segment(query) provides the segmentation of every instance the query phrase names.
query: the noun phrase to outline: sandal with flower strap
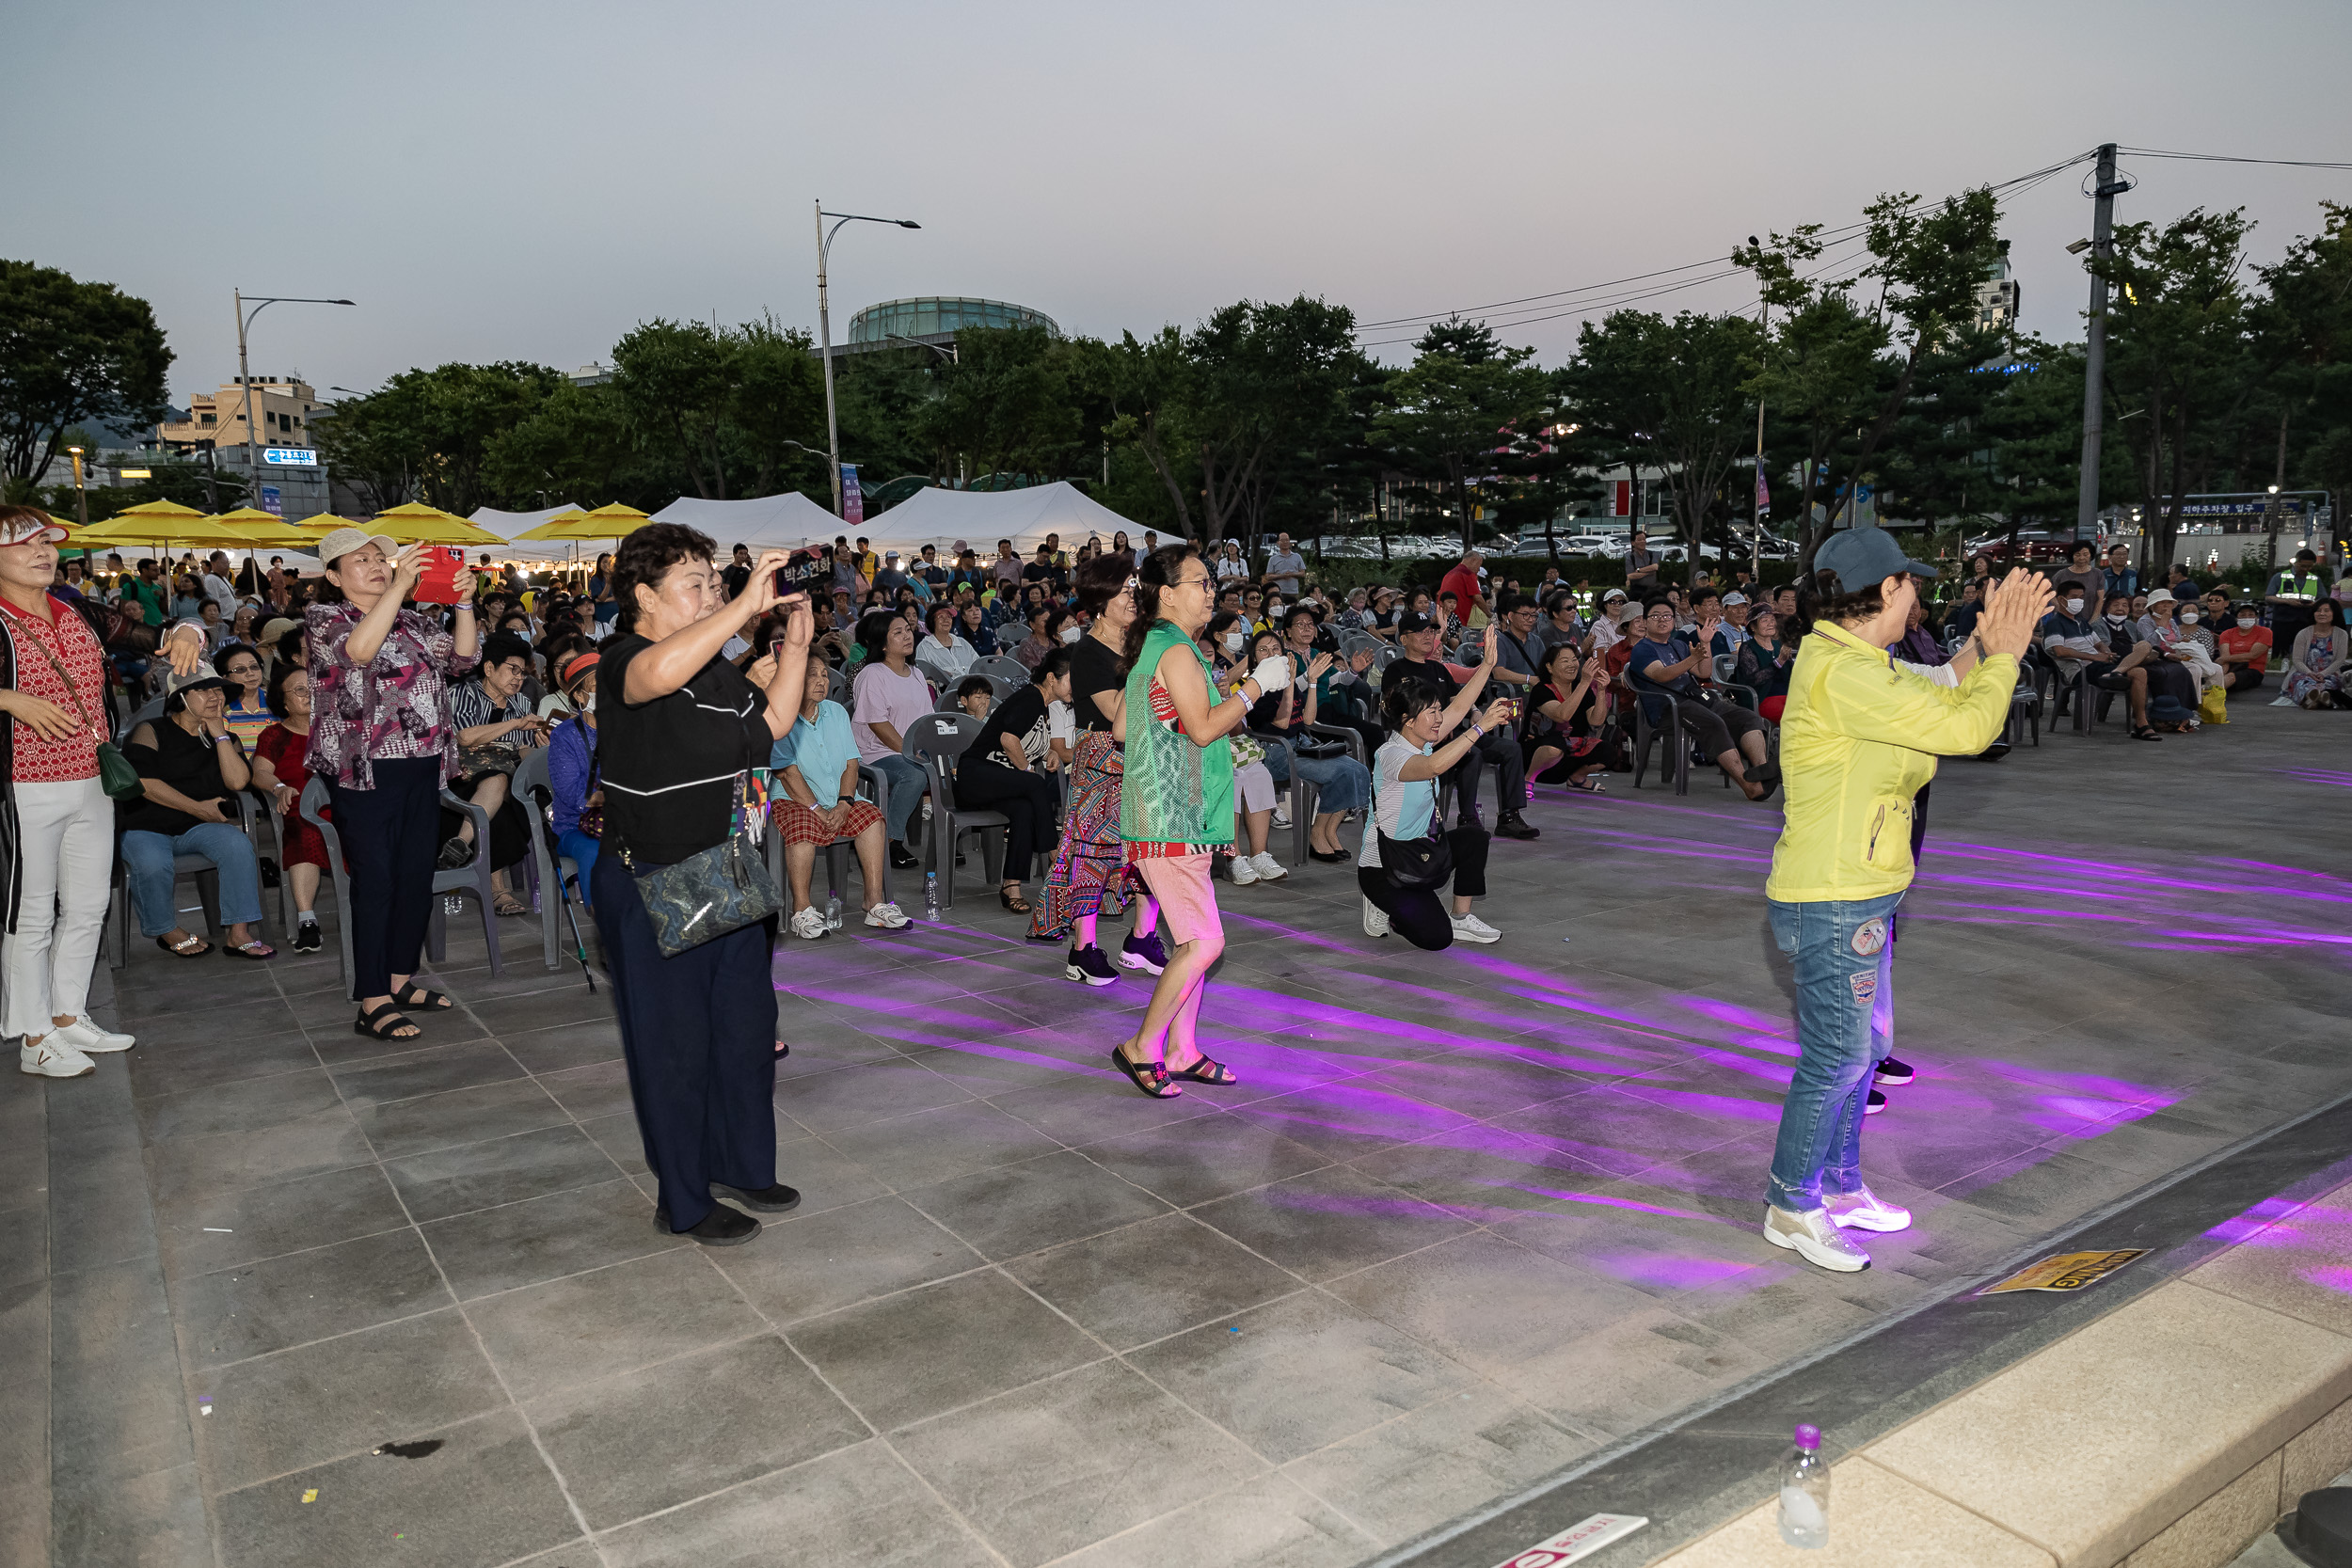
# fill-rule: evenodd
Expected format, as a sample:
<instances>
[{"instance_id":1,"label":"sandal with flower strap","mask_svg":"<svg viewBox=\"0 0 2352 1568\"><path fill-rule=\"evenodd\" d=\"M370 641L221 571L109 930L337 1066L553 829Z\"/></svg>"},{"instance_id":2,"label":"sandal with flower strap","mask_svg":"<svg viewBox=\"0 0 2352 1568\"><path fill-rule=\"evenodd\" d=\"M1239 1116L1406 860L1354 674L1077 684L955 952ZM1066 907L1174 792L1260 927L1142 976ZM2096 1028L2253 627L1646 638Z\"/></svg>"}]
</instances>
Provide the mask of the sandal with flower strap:
<instances>
[{"instance_id":1,"label":"sandal with flower strap","mask_svg":"<svg viewBox=\"0 0 2352 1568\"><path fill-rule=\"evenodd\" d=\"M1128 1057L1122 1048L1115 1046L1111 1053L1112 1060L1130 1079L1140 1091L1151 1097L1159 1099L1175 1098L1183 1093L1182 1087L1170 1082L1170 1075L1163 1062L1138 1063Z\"/></svg>"}]
</instances>

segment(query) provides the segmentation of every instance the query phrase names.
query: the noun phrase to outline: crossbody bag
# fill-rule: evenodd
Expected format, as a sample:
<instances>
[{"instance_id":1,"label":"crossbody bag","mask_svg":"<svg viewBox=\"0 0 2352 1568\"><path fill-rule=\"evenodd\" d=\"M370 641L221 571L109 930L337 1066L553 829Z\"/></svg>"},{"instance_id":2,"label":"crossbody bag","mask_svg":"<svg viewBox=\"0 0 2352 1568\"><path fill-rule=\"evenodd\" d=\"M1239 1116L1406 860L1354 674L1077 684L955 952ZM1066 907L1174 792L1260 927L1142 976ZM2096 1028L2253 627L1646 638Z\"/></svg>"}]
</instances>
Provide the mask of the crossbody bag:
<instances>
[{"instance_id":1,"label":"crossbody bag","mask_svg":"<svg viewBox=\"0 0 2352 1568\"><path fill-rule=\"evenodd\" d=\"M136 768L108 738L96 742L96 759L103 791L109 799L120 800L141 797L144 786ZM95 732L96 727L89 719L75 684L61 663L46 645L35 638L33 641L64 684L85 728Z\"/></svg>"}]
</instances>

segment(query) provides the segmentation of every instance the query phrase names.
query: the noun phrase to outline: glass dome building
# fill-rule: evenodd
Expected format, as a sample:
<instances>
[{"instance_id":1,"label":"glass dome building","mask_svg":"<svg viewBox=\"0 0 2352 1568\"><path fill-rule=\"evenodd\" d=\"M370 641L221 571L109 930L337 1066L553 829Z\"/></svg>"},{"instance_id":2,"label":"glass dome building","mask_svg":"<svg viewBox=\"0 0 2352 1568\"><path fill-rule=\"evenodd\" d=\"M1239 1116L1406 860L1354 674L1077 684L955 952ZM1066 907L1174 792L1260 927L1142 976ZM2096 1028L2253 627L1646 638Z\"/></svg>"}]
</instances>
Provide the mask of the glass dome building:
<instances>
[{"instance_id":1,"label":"glass dome building","mask_svg":"<svg viewBox=\"0 0 2352 1568\"><path fill-rule=\"evenodd\" d=\"M855 348L882 348L895 340L911 340L946 345L959 329L969 327L1009 328L1019 327L1040 328L1056 337L1062 336L1056 321L1040 311L1007 302L978 298L930 296L888 300L858 310L849 323L844 345Z\"/></svg>"}]
</instances>

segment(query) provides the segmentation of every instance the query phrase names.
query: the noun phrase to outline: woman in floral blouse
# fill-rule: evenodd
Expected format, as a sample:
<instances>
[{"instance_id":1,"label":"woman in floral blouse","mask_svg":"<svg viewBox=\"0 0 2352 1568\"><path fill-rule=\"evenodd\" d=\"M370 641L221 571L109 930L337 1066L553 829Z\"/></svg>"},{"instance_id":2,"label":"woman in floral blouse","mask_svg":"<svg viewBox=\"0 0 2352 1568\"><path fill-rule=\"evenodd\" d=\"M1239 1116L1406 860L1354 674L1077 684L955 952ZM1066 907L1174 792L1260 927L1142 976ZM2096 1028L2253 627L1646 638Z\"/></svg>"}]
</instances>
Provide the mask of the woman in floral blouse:
<instances>
[{"instance_id":1,"label":"woman in floral blouse","mask_svg":"<svg viewBox=\"0 0 2352 1568\"><path fill-rule=\"evenodd\" d=\"M360 1008L354 1032L387 1039L414 1037L421 1031L397 1008L446 1009L449 998L412 983L426 933L439 838L439 792L456 771L456 740L447 704L450 688L479 662L470 571L457 572L454 636L404 603L421 571L421 548L399 549L391 538L348 528L331 531L319 546L326 580L341 591L343 603L311 605L307 611L313 714L308 766L326 783L349 877L354 986Z\"/></svg>"}]
</instances>

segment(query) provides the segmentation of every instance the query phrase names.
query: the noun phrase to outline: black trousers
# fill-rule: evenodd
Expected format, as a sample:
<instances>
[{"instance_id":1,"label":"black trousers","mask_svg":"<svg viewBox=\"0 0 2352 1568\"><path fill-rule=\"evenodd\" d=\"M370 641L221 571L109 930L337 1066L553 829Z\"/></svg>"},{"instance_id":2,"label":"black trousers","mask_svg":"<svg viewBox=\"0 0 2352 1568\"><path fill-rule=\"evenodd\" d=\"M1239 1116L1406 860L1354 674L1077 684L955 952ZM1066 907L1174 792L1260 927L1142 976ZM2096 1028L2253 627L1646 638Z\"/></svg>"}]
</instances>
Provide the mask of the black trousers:
<instances>
[{"instance_id":1,"label":"black trousers","mask_svg":"<svg viewBox=\"0 0 2352 1568\"><path fill-rule=\"evenodd\" d=\"M1424 950L1438 950L1450 946L1454 939L1450 908L1438 889L1401 889L1391 882L1384 869L1359 866L1359 889L1364 896L1390 917L1391 929ZM1480 828L1464 826L1448 832L1454 863L1451 895L1474 897L1486 894L1485 872L1491 835Z\"/></svg>"},{"instance_id":2,"label":"black trousers","mask_svg":"<svg viewBox=\"0 0 2352 1568\"><path fill-rule=\"evenodd\" d=\"M413 974L419 966L430 918L433 880L438 848L440 759L437 757L373 762L373 789L350 789L327 780L333 823L337 831L350 884L350 908L342 912L352 933L355 995L363 997L390 994L392 974Z\"/></svg>"},{"instance_id":3,"label":"black trousers","mask_svg":"<svg viewBox=\"0 0 2352 1568\"><path fill-rule=\"evenodd\" d=\"M593 872L593 911L604 951L645 1161L659 1180L659 1201L675 1231L692 1227L713 1210L709 1185L715 1181L750 1191L775 1183L774 1038L777 1012L770 968L772 939L768 922L756 923L668 958L661 955L633 877L616 854L600 854Z\"/></svg>"},{"instance_id":4,"label":"black trousers","mask_svg":"<svg viewBox=\"0 0 2352 1568\"><path fill-rule=\"evenodd\" d=\"M1056 816L1059 795L1052 777L1036 771L1023 772L968 752L956 766L956 799L960 804L1002 812L1009 820L1004 878L1026 881L1032 877L1034 854L1051 851L1057 842Z\"/></svg>"},{"instance_id":5,"label":"black trousers","mask_svg":"<svg viewBox=\"0 0 2352 1568\"><path fill-rule=\"evenodd\" d=\"M1476 808L1482 774L1488 762L1501 761L1498 811L1501 816L1520 814L1526 802L1524 760L1516 736L1501 729L1487 731L1447 776L1456 794L1456 812L1466 821Z\"/></svg>"}]
</instances>

